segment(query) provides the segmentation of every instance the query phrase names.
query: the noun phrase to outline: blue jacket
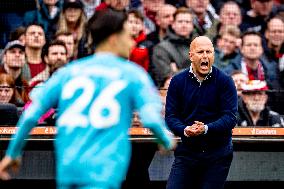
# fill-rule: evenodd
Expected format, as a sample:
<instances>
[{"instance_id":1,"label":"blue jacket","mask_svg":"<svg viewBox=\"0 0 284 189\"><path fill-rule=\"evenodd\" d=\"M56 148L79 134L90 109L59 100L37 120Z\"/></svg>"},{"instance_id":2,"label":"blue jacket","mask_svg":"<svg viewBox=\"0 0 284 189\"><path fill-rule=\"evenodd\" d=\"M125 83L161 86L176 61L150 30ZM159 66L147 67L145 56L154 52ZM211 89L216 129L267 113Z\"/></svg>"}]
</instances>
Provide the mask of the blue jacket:
<instances>
[{"instance_id":1,"label":"blue jacket","mask_svg":"<svg viewBox=\"0 0 284 189\"><path fill-rule=\"evenodd\" d=\"M277 89L280 87L279 84L279 79L277 73L277 66L276 62L269 62L265 56L260 57L260 61L263 67L265 76L265 79L270 89ZM242 57L241 55L238 55L236 58L231 61L227 67L225 67L223 71L228 74L230 75L234 70L240 70L242 69L241 65Z\"/></svg>"},{"instance_id":2,"label":"blue jacket","mask_svg":"<svg viewBox=\"0 0 284 189\"><path fill-rule=\"evenodd\" d=\"M56 3L57 8L58 6L58 11L55 16L54 18L51 18L47 7L44 3L43 0L39 0L40 5L40 9L38 11L38 9L31 11L26 12L24 16L24 21L23 25L26 26L27 26L32 23L38 23L42 25L43 25L44 29L47 39L51 39L55 33L57 28L57 24L61 10L62 10L62 1L60 0Z\"/></svg>"},{"instance_id":3,"label":"blue jacket","mask_svg":"<svg viewBox=\"0 0 284 189\"><path fill-rule=\"evenodd\" d=\"M232 145L231 141L232 139L232 130L237 122L237 106L238 106L236 89L233 80L228 76L217 68L212 67L212 71L201 84L197 81L196 77L187 69L174 76L172 79L168 90L166 102L166 122L171 130L174 134L181 137L183 145L187 147L187 149L198 150L213 150ZM184 129L188 126L192 125L195 121L200 121L204 123L208 126L208 130L206 134L195 137L188 137L184 136Z\"/></svg>"}]
</instances>

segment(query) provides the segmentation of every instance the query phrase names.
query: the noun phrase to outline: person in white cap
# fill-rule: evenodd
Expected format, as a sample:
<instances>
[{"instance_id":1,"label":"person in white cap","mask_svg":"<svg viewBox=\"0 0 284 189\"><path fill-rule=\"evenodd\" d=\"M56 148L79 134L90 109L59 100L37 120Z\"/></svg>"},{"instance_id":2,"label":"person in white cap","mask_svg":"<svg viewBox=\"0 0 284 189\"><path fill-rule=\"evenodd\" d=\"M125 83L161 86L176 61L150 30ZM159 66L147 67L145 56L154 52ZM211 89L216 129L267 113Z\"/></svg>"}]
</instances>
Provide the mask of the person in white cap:
<instances>
[{"instance_id":1,"label":"person in white cap","mask_svg":"<svg viewBox=\"0 0 284 189\"><path fill-rule=\"evenodd\" d=\"M282 117L276 112L272 111L267 104L268 96L266 93L269 90L265 81L256 80L252 80L247 83L248 84L243 85L243 89L242 94L243 101L239 103L238 111L239 115L238 124L240 126L246 127L247 126L263 126L280 127L284 127L284 121Z\"/></svg>"}]
</instances>

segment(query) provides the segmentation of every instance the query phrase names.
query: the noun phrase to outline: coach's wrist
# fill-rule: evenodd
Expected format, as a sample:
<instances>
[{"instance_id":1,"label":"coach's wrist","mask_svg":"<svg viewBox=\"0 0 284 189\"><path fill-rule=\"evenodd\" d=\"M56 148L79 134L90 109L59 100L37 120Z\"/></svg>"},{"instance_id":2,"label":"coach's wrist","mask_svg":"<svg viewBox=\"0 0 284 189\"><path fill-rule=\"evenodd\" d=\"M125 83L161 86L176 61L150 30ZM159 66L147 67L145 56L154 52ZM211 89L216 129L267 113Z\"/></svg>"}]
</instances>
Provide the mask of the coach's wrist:
<instances>
[{"instance_id":1,"label":"coach's wrist","mask_svg":"<svg viewBox=\"0 0 284 189\"><path fill-rule=\"evenodd\" d=\"M206 125L204 125L204 135L207 134L208 130L208 126Z\"/></svg>"}]
</instances>

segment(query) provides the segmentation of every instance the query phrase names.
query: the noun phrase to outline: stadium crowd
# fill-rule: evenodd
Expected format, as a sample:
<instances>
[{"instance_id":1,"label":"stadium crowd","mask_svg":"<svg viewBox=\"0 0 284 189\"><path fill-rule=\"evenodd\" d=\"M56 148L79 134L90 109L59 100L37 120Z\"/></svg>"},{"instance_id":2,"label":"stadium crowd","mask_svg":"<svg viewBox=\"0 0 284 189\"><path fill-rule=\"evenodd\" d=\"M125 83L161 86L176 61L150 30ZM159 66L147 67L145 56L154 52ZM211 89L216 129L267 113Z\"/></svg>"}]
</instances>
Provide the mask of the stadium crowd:
<instances>
[{"instance_id":1,"label":"stadium crowd","mask_svg":"<svg viewBox=\"0 0 284 189\"><path fill-rule=\"evenodd\" d=\"M215 49L215 66L233 77L239 93L239 126L261 126L284 127L282 115L284 114L283 102L284 76L284 0L238 0L234 1L220 0L106 0L36 0L14 1L0 0L0 39L1 59L0 68L0 104L11 103L17 106L26 108L30 102L29 96L32 89L41 85L59 68L72 61L93 54L95 47L92 43L93 38L88 29L88 24L95 11L102 11L109 9L126 12L128 16L127 25L136 44L132 50L129 59L143 67L150 74L158 88L164 93L172 76L183 69L190 67L190 62L188 55L190 42L197 36L206 35L213 41ZM42 123L50 117L54 118L55 110L50 110L38 123ZM139 115L135 114L134 125L139 126Z\"/></svg>"}]
</instances>

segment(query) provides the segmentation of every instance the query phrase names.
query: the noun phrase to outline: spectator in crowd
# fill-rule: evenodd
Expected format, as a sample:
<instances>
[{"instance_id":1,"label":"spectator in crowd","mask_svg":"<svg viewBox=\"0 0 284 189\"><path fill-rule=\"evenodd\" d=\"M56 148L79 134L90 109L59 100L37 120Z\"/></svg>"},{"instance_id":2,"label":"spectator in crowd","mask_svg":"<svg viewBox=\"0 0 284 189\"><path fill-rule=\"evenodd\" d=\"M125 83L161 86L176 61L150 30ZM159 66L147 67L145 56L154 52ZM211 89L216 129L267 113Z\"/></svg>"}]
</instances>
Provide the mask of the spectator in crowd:
<instances>
[{"instance_id":1,"label":"spectator in crowd","mask_svg":"<svg viewBox=\"0 0 284 189\"><path fill-rule=\"evenodd\" d=\"M194 27L196 31L199 35L204 35L209 28L210 28L217 22L218 16L215 12L216 11L211 11L207 8L210 7L210 3L209 0L185 0L186 4L186 6L192 10L194 14L193 19Z\"/></svg>"},{"instance_id":2,"label":"spectator in crowd","mask_svg":"<svg viewBox=\"0 0 284 189\"><path fill-rule=\"evenodd\" d=\"M16 87L15 90L16 90L19 97L17 101L18 102L18 106L23 106L25 102L29 101L28 94L28 85L27 81L23 79L22 75L22 71L25 63L25 47L20 41L16 40L8 43L7 44L2 53L2 63L0 66L0 73L5 73L11 75L14 81Z\"/></svg>"},{"instance_id":3,"label":"spectator in crowd","mask_svg":"<svg viewBox=\"0 0 284 189\"><path fill-rule=\"evenodd\" d=\"M231 75L232 78L235 84L235 88L236 86L238 96L241 97L243 88L243 84L244 86L249 80L248 76L246 74L239 70L236 70L232 72Z\"/></svg>"},{"instance_id":4,"label":"spectator in crowd","mask_svg":"<svg viewBox=\"0 0 284 189\"><path fill-rule=\"evenodd\" d=\"M241 54L231 61L228 66L223 70L230 75L234 70L240 70L246 74L250 80L261 80L267 82L270 89L279 89L279 80L277 74L277 66L275 62L269 62L267 58L263 56L263 52L262 39L261 34L256 32L252 31L250 32L245 32L242 36Z\"/></svg>"},{"instance_id":5,"label":"spectator in crowd","mask_svg":"<svg viewBox=\"0 0 284 189\"><path fill-rule=\"evenodd\" d=\"M101 2L101 0L82 0L82 2L84 5L84 10L85 14L87 17L87 19L91 18L91 17L94 13L96 8Z\"/></svg>"},{"instance_id":6,"label":"spectator in crowd","mask_svg":"<svg viewBox=\"0 0 284 189\"><path fill-rule=\"evenodd\" d=\"M168 31L167 35L166 40L162 41L153 48L152 63L153 67L151 71L154 78L158 87L161 87L162 83L166 78L169 75L174 72L176 72L182 69L189 67L190 63L188 59L189 44L192 38L193 24L193 19L191 11L188 8L182 7L178 8L174 15L174 20L171 26Z\"/></svg>"},{"instance_id":7,"label":"spectator in crowd","mask_svg":"<svg viewBox=\"0 0 284 189\"><path fill-rule=\"evenodd\" d=\"M25 50L27 62L27 66L24 66L23 71L23 77L29 82L29 86L33 87L35 83L37 83L40 81L45 81L49 76L49 71L48 67L43 61L41 57L43 46L45 45L46 41L45 34L44 30L42 26L37 24L32 24L28 26L27 26L25 34Z\"/></svg>"},{"instance_id":8,"label":"spectator in crowd","mask_svg":"<svg viewBox=\"0 0 284 189\"><path fill-rule=\"evenodd\" d=\"M147 39L153 44L150 46L153 46L157 44L162 41L166 37L167 31L169 27L173 22L174 19L173 16L176 10L176 9L173 5L167 4L163 4L165 5L161 5L161 6L158 10L156 16L156 30L147 35Z\"/></svg>"},{"instance_id":9,"label":"spectator in crowd","mask_svg":"<svg viewBox=\"0 0 284 189\"><path fill-rule=\"evenodd\" d=\"M280 63L280 59L283 58L284 52L284 21L277 17L274 17L267 22L267 26L265 32L265 37L267 41L266 51L265 52L268 58L278 63Z\"/></svg>"},{"instance_id":10,"label":"spectator in crowd","mask_svg":"<svg viewBox=\"0 0 284 189\"><path fill-rule=\"evenodd\" d=\"M234 82L235 86L237 90L238 100L238 112L242 107L243 101L242 96L242 92L244 87L243 87L249 80L248 76L241 71L240 70L236 70L231 73L231 76ZM237 115L239 121L239 112Z\"/></svg>"},{"instance_id":11,"label":"spectator in crowd","mask_svg":"<svg viewBox=\"0 0 284 189\"><path fill-rule=\"evenodd\" d=\"M79 55L78 54L79 47L80 45L84 45L86 37L86 30L87 18L84 12L84 10L83 3L79 0L65 0L63 6L63 11L61 12L58 24L58 28L57 32L59 33L64 32L71 32L73 35L75 41L74 50L74 56L72 56L76 59Z\"/></svg>"},{"instance_id":12,"label":"spectator in crowd","mask_svg":"<svg viewBox=\"0 0 284 189\"><path fill-rule=\"evenodd\" d=\"M131 127L137 127L135 128L139 127L143 127L141 120L137 111L134 111L133 114L132 122L131 123Z\"/></svg>"},{"instance_id":13,"label":"spectator in crowd","mask_svg":"<svg viewBox=\"0 0 284 189\"><path fill-rule=\"evenodd\" d=\"M15 29L15 30L10 33L10 38L9 36L10 41L19 40L24 46L25 44L25 34L26 28L22 26L19 27Z\"/></svg>"},{"instance_id":14,"label":"spectator in crowd","mask_svg":"<svg viewBox=\"0 0 284 189\"><path fill-rule=\"evenodd\" d=\"M214 1L210 1L210 2L214 8L215 8L216 12L220 13L220 11L223 6L226 2L231 1L232 0L212 0ZM244 10L248 10L250 7L250 2L247 0L234 0L234 2L235 2Z\"/></svg>"},{"instance_id":15,"label":"spectator in crowd","mask_svg":"<svg viewBox=\"0 0 284 189\"><path fill-rule=\"evenodd\" d=\"M68 60L67 60L68 62L72 60L74 60L74 52L75 42L73 34L70 32L59 32L61 33L57 33L55 37L56 40L59 40L64 42L67 49L67 56Z\"/></svg>"},{"instance_id":16,"label":"spectator in crowd","mask_svg":"<svg viewBox=\"0 0 284 189\"><path fill-rule=\"evenodd\" d=\"M251 80L253 81L249 81L246 85L243 85L243 89L242 96L243 101L238 101L242 103L240 104L239 105L239 116L238 125L243 127L252 126L263 126L280 127L284 127L284 121L282 117L276 112L272 111L267 104L268 96L265 92L269 89L268 88L265 81L255 80Z\"/></svg>"},{"instance_id":17,"label":"spectator in crowd","mask_svg":"<svg viewBox=\"0 0 284 189\"><path fill-rule=\"evenodd\" d=\"M4 73L0 73L0 104L4 104L9 103L14 104L17 106L20 104L18 103L22 104L22 100L16 89L16 86L15 81L11 75ZM1 115L1 117L4 116L6 115Z\"/></svg>"},{"instance_id":18,"label":"spectator in crowd","mask_svg":"<svg viewBox=\"0 0 284 189\"><path fill-rule=\"evenodd\" d=\"M49 43L44 47L42 55L44 62L48 65L50 74L51 75L60 68L64 66L67 62L67 49L64 42L56 40ZM55 109L52 108L43 115L41 117L38 121L38 124L42 124L47 123L54 124ZM25 110L31 105L31 101L30 101L25 104L24 109ZM35 85L39 88L42 87L40 82L39 82ZM31 92L34 92L34 90L39 90L36 88Z\"/></svg>"},{"instance_id":19,"label":"spectator in crowd","mask_svg":"<svg viewBox=\"0 0 284 189\"><path fill-rule=\"evenodd\" d=\"M250 0L251 8L244 16L242 24L241 24L240 28L242 32L249 31L255 31L264 34L264 30L265 26L270 14L271 14L274 2L273 0Z\"/></svg>"},{"instance_id":20,"label":"spectator in crowd","mask_svg":"<svg viewBox=\"0 0 284 189\"><path fill-rule=\"evenodd\" d=\"M184 188L197 189L203 188L212 189L223 189L233 157L232 134L232 130L235 126L237 122L237 92L233 80L217 68L213 66L214 60L214 48L212 43L208 37L203 36L199 36L192 41L190 45L189 57L191 60L191 67L174 76L171 80L166 99L166 123L174 134L180 137L182 142L179 143L175 151L175 159L170 174L167 185L167 189L186 189Z\"/></svg>"},{"instance_id":21,"label":"spectator in crowd","mask_svg":"<svg viewBox=\"0 0 284 189\"><path fill-rule=\"evenodd\" d=\"M156 26L157 22L156 21L156 17L157 13L161 7L165 4L165 0L141 0L141 4L138 8L142 13L144 16L144 21L146 35L147 34L151 33L157 30Z\"/></svg>"},{"instance_id":22,"label":"spectator in crowd","mask_svg":"<svg viewBox=\"0 0 284 189\"><path fill-rule=\"evenodd\" d=\"M56 25L58 21L60 13L62 9L62 0L38 0L37 3L37 9L35 10L26 12L25 16L24 17L24 26L28 26L32 23L36 23L42 25L47 38L48 39L52 39L52 38L56 31Z\"/></svg>"},{"instance_id":23,"label":"spectator in crowd","mask_svg":"<svg viewBox=\"0 0 284 189\"><path fill-rule=\"evenodd\" d=\"M147 40L146 44L149 51L149 57L150 57L152 57L153 49L153 47L159 43L166 38L169 27L173 22L174 19L173 16L177 8L172 5L168 4L161 4L160 7L157 12L156 17L156 29L152 32L147 35ZM149 73L153 74L152 73L153 67L153 63L151 62L151 58L150 59L149 69ZM144 24L146 23L144 20Z\"/></svg>"},{"instance_id":24,"label":"spectator in crowd","mask_svg":"<svg viewBox=\"0 0 284 189\"><path fill-rule=\"evenodd\" d=\"M45 63L49 66L50 75L52 75L57 69L63 67L66 63L67 65L67 47L66 47L64 42L62 41L57 40L50 42L45 48L45 49L42 54L43 59Z\"/></svg>"},{"instance_id":25,"label":"spectator in crowd","mask_svg":"<svg viewBox=\"0 0 284 189\"><path fill-rule=\"evenodd\" d=\"M242 21L242 16L240 6L234 1L226 1L222 6L219 13L219 21L213 23L215 24L210 28L208 30L206 33L206 37L207 36L213 40L215 43L216 38L218 38L219 34L225 29L223 28L229 26L227 25L232 25L239 28L240 25Z\"/></svg>"},{"instance_id":26,"label":"spectator in crowd","mask_svg":"<svg viewBox=\"0 0 284 189\"><path fill-rule=\"evenodd\" d=\"M127 11L129 7L130 1L131 0L105 0L99 4L96 8L95 10L97 11L104 10L108 8L119 11Z\"/></svg>"},{"instance_id":27,"label":"spectator in crowd","mask_svg":"<svg viewBox=\"0 0 284 189\"><path fill-rule=\"evenodd\" d=\"M155 23L156 23L156 17L157 13L161 7L162 6L165 4L165 0L141 0L145 13L146 16Z\"/></svg>"},{"instance_id":28,"label":"spectator in crowd","mask_svg":"<svg viewBox=\"0 0 284 189\"><path fill-rule=\"evenodd\" d=\"M15 126L19 118L18 113L17 107L19 104L19 100L22 104L22 100L17 92L15 82L12 76L8 74L4 73L0 73L0 120L0 124L3 125L8 125Z\"/></svg>"},{"instance_id":29,"label":"spectator in crowd","mask_svg":"<svg viewBox=\"0 0 284 189\"><path fill-rule=\"evenodd\" d=\"M132 50L129 59L132 61L143 67L146 71L148 71L149 65L149 53L146 44L145 45L146 39L146 33L145 35L144 30L143 15L137 10L133 9L133 10L128 11L127 16L128 14L127 22L126 22L132 37L135 40L136 44Z\"/></svg>"},{"instance_id":30,"label":"spectator in crowd","mask_svg":"<svg viewBox=\"0 0 284 189\"><path fill-rule=\"evenodd\" d=\"M222 70L226 67L228 66L229 62L236 58L239 53L239 48L241 43L240 34L241 36L240 31L238 27L233 25L226 25L220 33L218 38L217 41L217 48L215 54L215 56L216 60L214 65L220 69Z\"/></svg>"},{"instance_id":31,"label":"spectator in crowd","mask_svg":"<svg viewBox=\"0 0 284 189\"><path fill-rule=\"evenodd\" d=\"M234 1L229 1L224 3L220 10L220 18L221 28L222 26L231 25L237 26L239 27L242 21L242 17L241 10L238 4Z\"/></svg>"},{"instance_id":32,"label":"spectator in crowd","mask_svg":"<svg viewBox=\"0 0 284 189\"><path fill-rule=\"evenodd\" d=\"M279 76L281 87L283 90L284 88L284 21L277 17L273 17L267 24L267 26L265 32L265 36L267 44L266 43L265 49L265 53L268 58L270 61L274 61L276 62L278 66Z\"/></svg>"},{"instance_id":33,"label":"spectator in crowd","mask_svg":"<svg viewBox=\"0 0 284 189\"><path fill-rule=\"evenodd\" d=\"M18 78L20 75L23 67L25 63L25 47L20 41L16 40L8 43L7 44L3 50L1 56L2 60L0 61L2 62L1 67L4 71L13 76L14 79Z\"/></svg>"}]
</instances>

